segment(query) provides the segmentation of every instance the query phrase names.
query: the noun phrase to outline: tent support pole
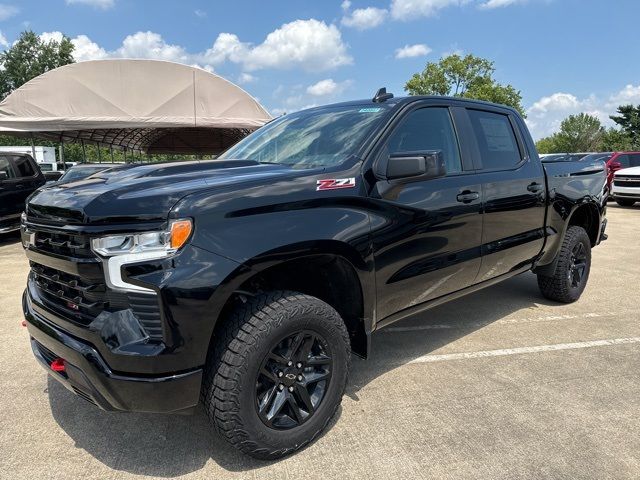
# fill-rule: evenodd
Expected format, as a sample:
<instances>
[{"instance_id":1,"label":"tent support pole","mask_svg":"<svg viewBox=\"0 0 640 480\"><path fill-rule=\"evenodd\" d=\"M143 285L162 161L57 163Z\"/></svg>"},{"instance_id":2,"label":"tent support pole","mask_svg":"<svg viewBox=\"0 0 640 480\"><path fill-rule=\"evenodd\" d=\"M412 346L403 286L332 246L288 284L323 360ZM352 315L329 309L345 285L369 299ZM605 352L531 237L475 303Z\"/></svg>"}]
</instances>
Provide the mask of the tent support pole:
<instances>
[{"instance_id":1,"label":"tent support pole","mask_svg":"<svg viewBox=\"0 0 640 480\"><path fill-rule=\"evenodd\" d=\"M98 155L98 159L99 163L102 163L101 152L101 148L99 142L97 145Z\"/></svg>"},{"instance_id":2,"label":"tent support pole","mask_svg":"<svg viewBox=\"0 0 640 480\"><path fill-rule=\"evenodd\" d=\"M36 154L35 147L34 136L32 132L31 135L31 142L32 158L37 161L36 158Z\"/></svg>"},{"instance_id":3,"label":"tent support pole","mask_svg":"<svg viewBox=\"0 0 640 480\"><path fill-rule=\"evenodd\" d=\"M81 144L83 153L83 163L87 163L86 152L84 140L81 140Z\"/></svg>"},{"instance_id":4,"label":"tent support pole","mask_svg":"<svg viewBox=\"0 0 640 480\"><path fill-rule=\"evenodd\" d=\"M111 160L113 164L114 162L114 156L113 149L113 145L110 145L110 150Z\"/></svg>"}]
</instances>

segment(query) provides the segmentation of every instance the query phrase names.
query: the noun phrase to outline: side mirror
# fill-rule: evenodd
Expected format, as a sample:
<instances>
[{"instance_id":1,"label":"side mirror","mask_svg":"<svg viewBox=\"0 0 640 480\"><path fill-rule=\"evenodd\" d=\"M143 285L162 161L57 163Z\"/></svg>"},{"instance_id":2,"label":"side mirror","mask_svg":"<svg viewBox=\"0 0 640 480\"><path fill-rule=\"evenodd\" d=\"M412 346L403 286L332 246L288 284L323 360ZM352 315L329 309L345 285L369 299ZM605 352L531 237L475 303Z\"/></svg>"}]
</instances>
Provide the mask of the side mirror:
<instances>
[{"instance_id":1,"label":"side mirror","mask_svg":"<svg viewBox=\"0 0 640 480\"><path fill-rule=\"evenodd\" d=\"M410 152L396 153L389 156L387 167L386 176L388 180L403 178L419 177L422 179L438 178L446 175L446 168L442 151L429 151L425 152Z\"/></svg>"},{"instance_id":2,"label":"side mirror","mask_svg":"<svg viewBox=\"0 0 640 480\"><path fill-rule=\"evenodd\" d=\"M3 171L0 171L0 181L3 181L8 179L8 175L7 172Z\"/></svg>"}]
</instances>

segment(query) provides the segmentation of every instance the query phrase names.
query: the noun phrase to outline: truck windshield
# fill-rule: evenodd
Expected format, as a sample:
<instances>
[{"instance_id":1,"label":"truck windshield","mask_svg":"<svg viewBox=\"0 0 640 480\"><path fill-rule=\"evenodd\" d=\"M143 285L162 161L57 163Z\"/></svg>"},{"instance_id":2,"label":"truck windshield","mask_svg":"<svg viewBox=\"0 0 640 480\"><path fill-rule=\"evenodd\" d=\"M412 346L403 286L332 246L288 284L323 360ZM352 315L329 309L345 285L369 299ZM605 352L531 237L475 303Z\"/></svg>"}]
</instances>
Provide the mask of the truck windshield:
<instances>
[{"instance_id":1,"label":"truck windshield","mask_svg":"<svg viewBox=\"0 0 640 480\"><path fill-rule=\"evenodd\" d=\"M252 160L262 163L273 163L299 168L327 167L340 164L358 149L366 136L389 108L388 106L374 106L351 105L346 106L309 110L285 115L266 125L244 139L219 157L221 159L235 159Z\"/></svg>"}]
</instances>

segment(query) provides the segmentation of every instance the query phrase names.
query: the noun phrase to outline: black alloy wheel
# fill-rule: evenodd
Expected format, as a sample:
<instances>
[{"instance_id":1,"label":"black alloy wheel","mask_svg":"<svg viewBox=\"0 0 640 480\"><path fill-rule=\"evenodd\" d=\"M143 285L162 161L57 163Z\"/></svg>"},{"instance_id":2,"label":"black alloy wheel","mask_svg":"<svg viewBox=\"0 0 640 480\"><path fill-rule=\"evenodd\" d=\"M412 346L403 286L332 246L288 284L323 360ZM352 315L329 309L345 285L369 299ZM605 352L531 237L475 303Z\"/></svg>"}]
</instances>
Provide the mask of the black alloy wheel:
<instances>
[{"instance_id":1,"label":"black alloy wheel","mask_svg":"<svg viewBox=\"0 0 640 480\"><path fill-rule=\"evenodd\" d=\"M574 246L572 250L568 275L569 281L572 288L579 288L582 284L587 265L587 251L583 243L579 242Z\"/></svg>"},{"instance_id":2,"label":"black alloy wheel","mask_svg":"<svg viewBox=\"0 0 640 480\"><path fill-rule=\"evenodd\" d=\"M331 377L332 360L327 343L318 333L308 330L304 330L288 336L278 343L266 357L259 371L256 383L256 406L260 419L269 427L280 430L287 430L301 425L310 419L318 409L328 388Z\"/></svg>"}]
</instances>

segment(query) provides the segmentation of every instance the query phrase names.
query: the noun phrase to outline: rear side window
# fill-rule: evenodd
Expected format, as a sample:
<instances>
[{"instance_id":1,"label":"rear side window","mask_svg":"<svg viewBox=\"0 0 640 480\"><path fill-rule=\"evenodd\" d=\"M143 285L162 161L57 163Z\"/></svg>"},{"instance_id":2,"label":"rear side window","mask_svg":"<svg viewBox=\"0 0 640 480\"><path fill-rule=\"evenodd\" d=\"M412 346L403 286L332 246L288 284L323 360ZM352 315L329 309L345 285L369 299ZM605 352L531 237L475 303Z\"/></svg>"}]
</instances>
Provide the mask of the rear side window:
<instances>
[{"instance_id":1,"label":"rear side window","mask_svg":"<svg viewBox=\"0 0 640 480\"><path fill-rule=\"evenodd\" d=\"M632 167L636 167L640 166L640 154L630 154L629 156L628 154L629 160L629 166Z\"/></svg>"},{"instance_id":2,"label":"rear side window","mask_svg":"<svg viewBox=\"0 0 640 480\"><path fill-rule=\"evenodd\" d=\"M616 158L615 160L616 160L620 163L622 168L628 168L630 165L630 160L629 155L628 155L624 154L626 155L621 155Z\"/></svg>"},{"instance_id":3,"label":"rear side window","mask_svg":"<svg viewBox=\"0 0 640 480\"><path fill-rule=\"evenodd\" d=\"M31 177L35 175L35 171L32 165L29 161L27 157L21 157L14 157L14 165L19 177Z\"/></svg>"},{"instance_id":4,"label":"rear side window","mask_svg":"<svg viewBox=\"0 0 640 480\"><path fill-rule=\"evenodd\" d=\"M514 167L520 163L522 159L518 145L509 117L501 114L476 110L468 110L468 112L477 141L480 153L483 169L489 170L500 169L509 169Z\"/></svg>"},{"instance_id":5,"label":"rear side window","mask_svg":"<svg viewBox=\"0 0 640 480\"><path fill-rule=\"evenodd\" d=\"M448 108L433 107L419 109L409 113L403 122L392 134L387 144L388 154L411 152L434 151L442 151L446 166L447 174L462 172L461 161L457 139Z\"/></svg>"},{"instance_id":6,"label":"rear side window","mask_svg":"<svg viewBox=\"0 0 640 480\"><path fill-rule=\"evenodd\" d=\"M6 173L8 179L9 178L15 178L15 176L12 168L8 158L4 157L0 157L0 172L2 172Z\"/></svg>"}]
</instances>

